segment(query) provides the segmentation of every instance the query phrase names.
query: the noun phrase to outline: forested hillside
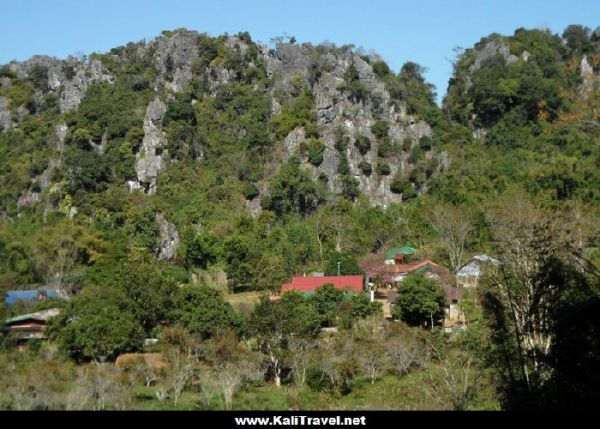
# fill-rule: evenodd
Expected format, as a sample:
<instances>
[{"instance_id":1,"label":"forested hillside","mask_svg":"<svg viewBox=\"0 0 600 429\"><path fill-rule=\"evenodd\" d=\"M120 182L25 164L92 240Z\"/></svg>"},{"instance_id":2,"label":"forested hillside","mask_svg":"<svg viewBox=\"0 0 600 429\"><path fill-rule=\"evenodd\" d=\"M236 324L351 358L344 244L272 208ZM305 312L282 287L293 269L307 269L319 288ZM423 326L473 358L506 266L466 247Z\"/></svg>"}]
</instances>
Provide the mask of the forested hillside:
<instances>
[{"instance_id":1,"label":"forested hillside","mask_svg":"<svg viewBox=\"0 0 600 429\"><path fill-rule=\"evenodd\" d=\"M559 36L544 30L517 29L512 36L492 34L457 55L443 106L436 106L434 88L424 80L422 66L408 61L396 74L378 55L348 46L299 44L292 36L269 47L256 44L248 33L215 37L183 29L100 53L62 60L41 56L0 66L0 289L6 291L44 288L65 290L70 300L0 306L1 319L54 306L62 311L50 328L50 340L19 356L8 334L3 339L0 369L13 374L0 395L1 408L135 408L145 401L154 407L195 408L357 408L362 394L369 397L366 407L392 409L587 408L598 400L599 339L600 75L600 32L572 24ZM501 268L482 277L481 286L468 292L461 308L470 318L465 333L449 335L418 323L391 322L379 331L380 310L363 296L346 300L327 288L311 299L290 292L275 304L267 299L293 276L309 273L362 274L361 262L403 244L418 248L420 256L443 263L454 275L474 255L486 253L502 261ZM113 362L121 353L142 351L145 338L158 338L169 361L167 376L130 371L127 383L105 366L93 367L88 362ZM100 379L112 380L112 403L76 402L75 397L90 395ZM23 375L42 373L44 363L57 366L60 388L48 378ZM12 385L37 390L39 401L24 402ZM395 403L376 401L377 386L398 396ZM76 379L86 392L69 392L67 380ZM322 336L323 328L340 328L339 336ZM225 374L237 374L227 390Z\"/></svg>"}]
</instances>

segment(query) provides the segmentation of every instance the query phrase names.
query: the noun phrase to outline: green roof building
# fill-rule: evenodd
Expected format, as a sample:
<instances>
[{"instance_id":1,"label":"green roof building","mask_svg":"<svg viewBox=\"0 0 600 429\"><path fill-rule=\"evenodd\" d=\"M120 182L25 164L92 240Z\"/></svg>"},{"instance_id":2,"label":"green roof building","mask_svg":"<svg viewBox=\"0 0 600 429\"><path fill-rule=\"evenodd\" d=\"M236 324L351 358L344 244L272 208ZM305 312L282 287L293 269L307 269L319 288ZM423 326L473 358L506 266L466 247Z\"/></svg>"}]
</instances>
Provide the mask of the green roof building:
<instances>
[{"instance_id":1,"label":"green roof building","mask_svg":"<svg viewBox=\"0 0 600 429\"><path fill-rule=\"evenodd\" d=\"M404 246L402 247L398 247L390 249L386 253L386 259L396 261L403 262L405 256L413 255L416 251L416 249L412 247L408 246Z\"/></svg>"}]
</instances>

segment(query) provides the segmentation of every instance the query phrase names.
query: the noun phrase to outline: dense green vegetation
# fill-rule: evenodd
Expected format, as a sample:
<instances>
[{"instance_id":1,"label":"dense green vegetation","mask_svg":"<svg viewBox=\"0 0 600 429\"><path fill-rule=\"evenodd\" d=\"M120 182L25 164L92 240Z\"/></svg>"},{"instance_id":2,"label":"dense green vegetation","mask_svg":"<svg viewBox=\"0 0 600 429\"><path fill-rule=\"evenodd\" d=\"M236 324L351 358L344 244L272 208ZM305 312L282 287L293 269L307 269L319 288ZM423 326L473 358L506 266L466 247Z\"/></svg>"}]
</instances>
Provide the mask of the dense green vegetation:
<instances>
[{"instance_id":1,"label":"dense green vegetation","mask_svg":"<svg viewBox=\"0 0 600 429\"><path fill-rule=\"evenodd\" d=\"M132 44L93 56L114 76L114 82L91 84L77 109L60 114L57 95L44 86L45 69L35 68L22 80L6 66L0 69L11 85L0 87L0 96L9 97L12 114L22 105L28 112L17 128L0 133L0 291L44 287L68 290L72 300L0 307L0 319L56 305L62 310L51 326L49 341L33 342L24 354L15 353L11 337L2 338L0 409L101 409L360 408L407 409L590 408L597 404L598 345L600 156L599 93L600 39L597 31L570 25L561 37L545 31L519 29L511 36L490 35L456 57L454 74L442 107L436 106L434 89L423 77L423 67L409 61L396 74L383 62L363 58L383 84L409 127L422 120L431 126L431 134L414 141L392 141L389 122L379 117L369 125L372 138L335 129L336 178L333 193L324 175L311 174L327 162L323 126L317 123L315 82L332 68L321 62L323 47L315 47L309 77L292 76L287 92L275 85L281 76L268 76L264 56L246 32L237 36L246 49L228 47L228 38L197 35L192 82L176 94L165 84L175 79L174 58L166 58L163 71L156 67L152 45ZM348 295L327 285L311 297L292 292L273 302L267 298L293 275L311 272L362 274L360 259L401 244L419 248L419 256L441 262L455 272L471 255L487 253L503 261L502 269L486 275L460 306L469 321L466 331L446 334L437 325L443 314L443 295L436 281L417 275L403 281L393 322L382 322L381 309L362 295ZM153 195L127 189L143 139L145 109L158 92L168 105L162 123L167 161ZM377 206L362 192L348 157L349 150L368 156L356 166L368 180L386 180L391 194L402 195L402 202ZM337 90L358 106L376 102L353 63L349 65ZM160 350L169 364L163 369L137 364L117 370L112 363L119 354ZM156 214L163 214L178 231L180 243L174 258L158 261L161 227ZM300 126L305 135L296 152L282 161L283 140ZM595 73L595 83L580 74L584 54ZM61 151L55 127L62 122L69 128ZM506 47L482 60L482 51L493 44ZM220 66L226 68L228 79L207 79ZM28 205L18 199L34 192L39 201ZM409 170L392 169L404 153ZM159 346L144 347L144 338L160 338ZM235 300L253 294L253 303Z\"/></svg>"}]
</instances>

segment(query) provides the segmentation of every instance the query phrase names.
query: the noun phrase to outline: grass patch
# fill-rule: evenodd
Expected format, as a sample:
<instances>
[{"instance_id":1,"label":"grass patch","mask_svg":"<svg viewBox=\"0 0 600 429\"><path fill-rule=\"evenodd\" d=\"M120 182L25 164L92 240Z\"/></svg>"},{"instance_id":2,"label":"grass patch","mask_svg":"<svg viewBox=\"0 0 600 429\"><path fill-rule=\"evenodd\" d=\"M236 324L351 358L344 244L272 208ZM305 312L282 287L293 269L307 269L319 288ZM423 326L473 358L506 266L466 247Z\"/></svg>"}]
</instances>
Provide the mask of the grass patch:
<instances>
[{"instance_id":1,"label":"grass patch","mask_svg":"<svg viewBox=\"0 0 600 429\"><path fill-rule=\"evenodd\" d=\"M254 308L259 302L261 296L266 293L263 291L248 291L250 292L232 293L224 294L224 299L231 304L234 309L239 312L244 314L248 314L252 312Z\"/></svg>"}]
</instances>

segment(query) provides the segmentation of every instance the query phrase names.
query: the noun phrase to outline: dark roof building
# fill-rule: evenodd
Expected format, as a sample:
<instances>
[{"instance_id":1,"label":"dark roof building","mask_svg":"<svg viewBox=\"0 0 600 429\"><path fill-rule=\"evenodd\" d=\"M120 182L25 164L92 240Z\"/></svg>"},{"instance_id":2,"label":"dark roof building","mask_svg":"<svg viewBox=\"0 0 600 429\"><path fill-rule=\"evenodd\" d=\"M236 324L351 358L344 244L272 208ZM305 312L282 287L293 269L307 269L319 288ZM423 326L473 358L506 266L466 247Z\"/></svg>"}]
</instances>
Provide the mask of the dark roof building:
<instances>
[{"instance_id":1,"label":"dark roof building","mask_svg":"<svg viewBox=\"0 0 600 429\"><path fill-rule=\"evenodd\" d=\"M4 325L3 330L18 339L35 339L48 338L45 332L50 320L58 315L60 311L59 309L53 308L29 314L21 315L4 321Z\"/></svg>"},{"instance_id":2,"label":"dark roof building","mask_svg":"<svg viewBox=\"0 0 600 429\"><path fill-rule=\"evenodd\" d=\"M413 255L416 251L416 249L412 247L408 246L401 247L397 247L391 249L386 252L386 260L389 263L399 262L403 262L405 256Z\"/></svg>"}]
</instances>

